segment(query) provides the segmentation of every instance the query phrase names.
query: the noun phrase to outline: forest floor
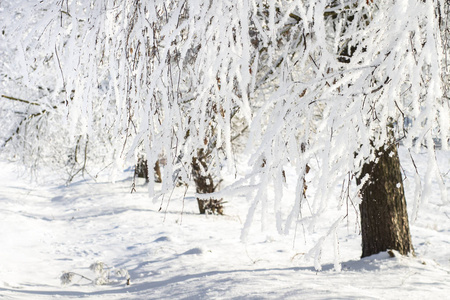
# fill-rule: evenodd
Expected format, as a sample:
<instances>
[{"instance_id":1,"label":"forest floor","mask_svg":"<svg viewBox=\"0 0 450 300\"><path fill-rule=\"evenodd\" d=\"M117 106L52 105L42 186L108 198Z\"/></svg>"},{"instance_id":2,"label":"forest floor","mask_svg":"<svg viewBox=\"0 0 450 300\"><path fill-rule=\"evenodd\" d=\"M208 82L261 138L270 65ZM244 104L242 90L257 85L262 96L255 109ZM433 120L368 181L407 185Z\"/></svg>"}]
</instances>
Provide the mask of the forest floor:
<instances>
[{"instance_id":1,"label":"forest floor","mask_svg":"<svg viewBox=\"0 0 450 300\"><path fill-rule=\"evenodd\" d=\"M252 226L247 242L241 242L240 237L250 203L243 197L226 198L225 215L199 215L193 192L189 190L183 202L184 189L176 190L168 202L168 197L154 201L149 198L144 183L138 182L136 193L130 193L133 173L125 172L122 179L115 184L87 179L65 186L56 180L52 183L50 175L40 175L39 183L32 182L21 174L20 168L10 162L0 161L0 299L185 299L446 299L450 290L450 205L441 198L437 184L433 182L431 196L422 203L416 219L410 218L412 238L416 253L415 257L389 256L386 252L360 260L361 246L357 214L352 207L337 231L341 271L336 270L332 238L327 239L321 256L322 270L316 271L313 257L308 254L317 241L328 232L327 226L318 226L312 229L301 226L282 237L271 228L261 231L261 224L257 222ZM444 176L445 188L449 194L450 161L449 152L438 152L438 161ZM407 158L409 154L402 148L400 152L407 181L414 181L414 168ZM410 216L413 204L414 182L405 183ZM416 162L421 176L426 172L427 161L423 155L417 155ZM346 205L341 209L330 209L330 218L345 214ZM104 265L103 273L95 273L89 268ZM60 279L65 274L65 285Z\"/></svg>"}]
</instances>

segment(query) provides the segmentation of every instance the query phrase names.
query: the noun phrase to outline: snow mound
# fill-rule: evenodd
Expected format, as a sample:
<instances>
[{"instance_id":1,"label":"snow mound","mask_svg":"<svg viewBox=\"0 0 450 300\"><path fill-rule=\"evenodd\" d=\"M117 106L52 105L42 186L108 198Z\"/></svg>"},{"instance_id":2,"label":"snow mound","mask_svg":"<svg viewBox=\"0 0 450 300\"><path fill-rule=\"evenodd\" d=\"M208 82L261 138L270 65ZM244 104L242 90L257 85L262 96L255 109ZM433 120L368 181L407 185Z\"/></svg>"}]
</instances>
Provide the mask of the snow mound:
<instances>
[{"instance_id":1,"label":"snow mound","mask_svg":"<svg viewBox=\"0 0 450 300\"><path fill-rule=\"evenodd\" d=\"M170 242L173 240L169 239L171 238L167 236L163 236L161 237L160 237L156 239L153 242L155 243L166 242Z\"/></svg>"},{"instance_id":2,"label":"snow mound","mask_svg":"<svg viewBox=\"0 0 450 300\"><path fill-rule=\"evenodd\" d=\"M194 248L193 248L183 253L182 255L200 255L204 253L204 250L198 247Z\"/></svg>"}]
</instances>

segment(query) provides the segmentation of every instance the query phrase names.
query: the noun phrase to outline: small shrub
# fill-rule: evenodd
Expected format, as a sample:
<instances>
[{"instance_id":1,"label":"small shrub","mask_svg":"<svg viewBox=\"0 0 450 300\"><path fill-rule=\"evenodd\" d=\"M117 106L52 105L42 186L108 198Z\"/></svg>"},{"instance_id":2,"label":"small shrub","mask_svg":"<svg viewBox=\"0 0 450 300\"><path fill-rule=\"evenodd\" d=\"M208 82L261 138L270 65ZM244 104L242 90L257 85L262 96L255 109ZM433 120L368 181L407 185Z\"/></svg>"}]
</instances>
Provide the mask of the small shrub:
<instances>
[{"instance_id":1,"label":"small shrub","mask_svg":"<svg viewBox=\"0 0 450 300\"><path fill-rule=\"evenodd\" d=\"M102 262L96 262L91 264L89 268L95 274L95 278L93 279L90 278L75 272L63 272L60 278L61 284L66 285L72 284L78 279L77 283L83 280L86 280L96 285L102 285L109 284L113 282L117 281L117 279L126 278L126 284L130 286L130 275L126 269L117 269L109 266Z\"/></svg>"}]
</instances>

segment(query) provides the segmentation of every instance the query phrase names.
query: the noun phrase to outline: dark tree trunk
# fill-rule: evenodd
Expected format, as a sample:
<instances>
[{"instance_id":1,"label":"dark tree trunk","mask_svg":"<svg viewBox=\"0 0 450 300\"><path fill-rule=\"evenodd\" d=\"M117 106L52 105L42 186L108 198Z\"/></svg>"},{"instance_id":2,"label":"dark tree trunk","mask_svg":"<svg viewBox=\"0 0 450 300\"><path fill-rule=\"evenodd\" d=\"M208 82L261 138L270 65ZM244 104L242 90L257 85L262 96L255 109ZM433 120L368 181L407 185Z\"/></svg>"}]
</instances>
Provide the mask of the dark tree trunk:
<instances>
[{"instance_id":1,"label":"dark tree trunk","mask_svg":"<svg viewBox=\"0 0 450 300\"><path fill-rule=\"evenodd\" d=\"M160 166L160 162L161 161L157 160L154 167L155 177L155 182L160 183L162 183L161 171Z\"/></svg>"},{"instance_id":2,"label":"dark tree trunk","mask_svg":"<svg viewBox=\"0 0 450 300\"><path fill-rule=\"evenodd\" d=\"M148 165L147 160L142 156L140 156L135 167L135 176L139 178L145 178L146 182L149 182Z\"/></svg>"},{"instance_id":3,"label":"dark tree trunk","mask_svg":"<svg viewBox=\"0 0 450 300\"><path fill-rule=\"evenodd\" d=\"M139 157L137 163L135 167L135 176L139 178L145 178L147 183L148 181L149 183L149 174L148 161L143 157ZM155 182L161 183L162 182L160 165L159 159L155 164L154 169L153 167L154 173L154 178Z\"/></svg>"},{"instance_id":4,"label":"dark tree trunk","mask_svg":"<svg viewBox=\"0 0 450 300\"><path fill-rule=\"evenodd\" d=\"M214 184L213 177L208 172L207 155L202 148L197 151L197 157L192 157L192 173L193 177L196 187L196 191L198 194L202 194L213 193L217 187ZM197 198L198 205L200 214L211 213L223 214L222 200L212 199L208 199L208 200Z\"/></svg>"},{"instance_id":5,"label":"dark tree trunk","mask_svg":"<svg viewBox=\"0 0 450 300\"><path fill-rule=\"evenodd\" d=\"M414 254L410 233L409 225L403 186L399 159L396 145L392 145L386 148L377 150L377 158L376 162L367 163L363 167L360 176L357 180L358 185L365 175L369 174L370 178L364 185L361 190L362 198L362 202L360 206L362 238L362 257L366 257L383 251L394 250L398 251L401 255Z\"/></svg>"}]
</instances>

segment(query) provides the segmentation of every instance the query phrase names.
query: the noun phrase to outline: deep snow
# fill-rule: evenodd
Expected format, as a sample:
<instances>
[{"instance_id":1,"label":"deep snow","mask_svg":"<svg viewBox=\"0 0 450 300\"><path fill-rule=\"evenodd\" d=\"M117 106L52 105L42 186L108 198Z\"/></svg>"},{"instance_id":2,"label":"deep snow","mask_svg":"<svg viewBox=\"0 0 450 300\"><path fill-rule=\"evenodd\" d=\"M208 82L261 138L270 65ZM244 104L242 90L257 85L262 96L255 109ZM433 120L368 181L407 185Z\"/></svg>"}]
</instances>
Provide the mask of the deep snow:
<instances>
[{"instance_id":1,"label":"deep snow","mask_svg":"<svg viewBox=\"0 0 450 300\"><path fill-rule=\"evenodd\" d=\"M4 161L0 163L0 299L65 299L78 298L101 299L374 299L446 299L450 291L450 205L444 205L434 182L432 196L421 206L417 219L410 222L416 257L390 257L386 252L360 260L360 238L356 215L353 211L340 226L338 232L342 272L334 271L332 241L327 243L322 256L323 269L318 273L314 268L314 262L306 254L326 231L327 227L317 227L314 232L304 234L304 227L286 236L280 236L271 229L261 232L258 223L253 224L248 242L243 244L239 239L249 204L244 197L235 197L227 200L224 216L198 215L196 202L190 190L183 202L183 189L177 190L167 204L168 196L163 201L153 202L147 195L145 186L140 182L136 193L130 194L131 184L130 173L124 173L124 179L114 184L89 180L80 181L68 186L50 180L52 176L44 174L39 183L30 182L15 165ZM102 262L111 268L109 282L103 285L97 285L75 274L70 284L62 285L60 278L64 272L73 272L94 280L96 276L88 267L95 262ZM407 181L406 187L410 214L414 188L413 168L404 149L400 150ZM438 153L439 163L449 192L450 160L449 153ZM129 272L131 285L126 285L126 278L114 275L114 270L124 269ZM426 161L420 154L416 160L422 176L426 168ZM341 212L330 210L330 217Z\"/></svg>"}]
</instances>

